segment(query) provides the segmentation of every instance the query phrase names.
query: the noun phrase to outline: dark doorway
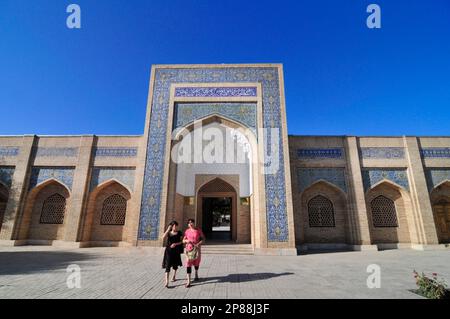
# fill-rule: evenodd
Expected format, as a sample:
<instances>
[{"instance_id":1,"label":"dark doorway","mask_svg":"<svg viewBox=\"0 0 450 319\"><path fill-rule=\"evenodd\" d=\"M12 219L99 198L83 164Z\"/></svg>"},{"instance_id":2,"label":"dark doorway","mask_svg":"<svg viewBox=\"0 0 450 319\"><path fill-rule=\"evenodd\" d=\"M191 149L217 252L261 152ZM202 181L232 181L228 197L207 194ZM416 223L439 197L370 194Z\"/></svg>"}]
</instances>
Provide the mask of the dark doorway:
<instances>
[{"instance_id":1,"label":"dark doorway","mask_svg":"<svg viewBox=\"0 0 450 319\"><path fill-rule=\"evenodd\" d=\"M231 230L232 202L232 197L203 197L203 208L202 229L208 239L222 241L232 241Z\"/></svg>"}]
</instances>

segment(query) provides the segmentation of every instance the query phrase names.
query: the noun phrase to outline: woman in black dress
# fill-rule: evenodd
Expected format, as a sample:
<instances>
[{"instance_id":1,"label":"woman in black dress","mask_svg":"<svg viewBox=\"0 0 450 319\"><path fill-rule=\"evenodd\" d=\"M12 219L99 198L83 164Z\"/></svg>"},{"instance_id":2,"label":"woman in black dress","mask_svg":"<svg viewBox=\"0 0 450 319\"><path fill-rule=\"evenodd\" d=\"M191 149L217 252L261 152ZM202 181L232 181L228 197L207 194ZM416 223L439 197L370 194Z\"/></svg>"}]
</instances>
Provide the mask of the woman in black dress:
<instances>
[{"instance_id":1,"label":"woman in black dress","mask_svg":"<svg viewBox=\"0 0 450 319\"><path fill-rule=\"evenodd\" d=\"M182 266L181 255L183 248L182 238L183 238L182 232L178 230L178 224L176 221L172 221L169 225L166 231L163 236L163 241L167 236L167 242L163 261L162 266L165 270L165 287L169 287L169 277L171 268L175 269L172 279L173 282L176 281L176 274L178 266Z\"/></svg>"}]
</instances>

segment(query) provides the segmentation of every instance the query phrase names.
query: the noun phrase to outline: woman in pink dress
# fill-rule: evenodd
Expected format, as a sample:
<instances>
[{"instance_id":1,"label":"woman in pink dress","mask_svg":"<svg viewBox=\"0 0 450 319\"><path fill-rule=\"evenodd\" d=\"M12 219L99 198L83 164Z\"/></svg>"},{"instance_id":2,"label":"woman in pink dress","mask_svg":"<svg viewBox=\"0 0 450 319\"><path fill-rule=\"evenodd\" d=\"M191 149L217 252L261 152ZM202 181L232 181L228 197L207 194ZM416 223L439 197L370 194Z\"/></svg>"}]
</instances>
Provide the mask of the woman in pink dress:
<instances>
[{"instance_id":1,"label":"woman in pink dress","mask_svg":"<svg viewBox=\"0 0 450 319\"><path fill-rule=\"evenodd\" d=\"M198 255L196 259L192 260L188 258L186 262L187 272L187 279L186 288L189 288L191 284L191 280L192 266L194 266L195 270L195 276L194 281L199 281L198 272L201 260L201 246L205 238L205 237L201 230L195 226L195 221L192 219L188 219L188 228L185 232L183 241L186 246L186 252L188 253L195 248L199 249L198 250Z\"/></svg>"}]
</instances>

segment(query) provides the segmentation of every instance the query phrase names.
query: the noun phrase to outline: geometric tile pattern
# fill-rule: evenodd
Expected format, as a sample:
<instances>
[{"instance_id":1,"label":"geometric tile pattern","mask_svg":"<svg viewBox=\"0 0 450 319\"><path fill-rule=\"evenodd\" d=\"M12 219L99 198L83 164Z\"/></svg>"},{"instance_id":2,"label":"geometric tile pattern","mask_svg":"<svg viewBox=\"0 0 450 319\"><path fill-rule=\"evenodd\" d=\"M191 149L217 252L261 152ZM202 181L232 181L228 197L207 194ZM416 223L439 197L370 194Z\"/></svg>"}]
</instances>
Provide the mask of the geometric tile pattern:
<instances>
[{"instance_id":1,"label":"geometric tile pattern","mask_svg":"<svg viewBox=\"0 0 450 319\"><path fill-rule=\"evenodd\" d=\"M127 201L125 198L118 194L115 194L104 200L103 205L100 225L125 225L125 220Z\"/></svg>"},{"instance_id":2,"label":"geometric tile pattern","mask_svg":"<svg viewBox=\"0 0 450 319\"><path fill-rule=\"evenodd\" d=\"M450 148L422 148L421 150L421 154L423 158L450 158Z\"/></svg>"},{"instance_id":3,"label":"geometric tile pattern","mask_svg":"<svg viewBox=\"0 0 450 319\"><path fill-rule=\"evenodd\" d=\"M40 224L63 224L66 205L66 199L62 195L58 194L53 194L44 201L41 213Z\"/></svg>"},{"instance_id":4,"label":"geometric tile pattern","mask_svg":"<svg viewBox=\"0 0 450 319\"><path fill-rule=\"evenodd\" d=\"M17 147L0 147L0 156L9 157L13 157L18 156L19 152L19 148Z\"/></svg>"},{"instance_id":5,"label":"geometric tile pattern","mask_svg":"<svg viewBox=\"0 0 450 319\"><path fill-rule=\"evenodd\" d=\"M339 159L343 158L343 149L341 148L334 148L320 149L310 148L307 148L303 149L299 149L297 150L297 154L298 158L310 159L327 158Z\"/></svg>"},{"instance_id":6,"label":"geometric tile pattern","mask_svg":"<svg viewBox=\"0 0 450 319\"><path fill-rule=\"evenodd\" d=\"M138 236L138 240L157 240L159 236L160 211L163 189L164 166L168 158L165 153L165 147L168 137L167 132L170 91L171 84L178 83L228 83L245 82L260 83L262 88L263 120L263 128L281 129L281 101L278 68L269 66L258 66L250 67L237 67L185 68L156 68L149 128L149 135L147 147L147 155ZM285 185L285 173L282 134L279 130L278 139L279 168L276 173L270 174L271 167L265 167L265 180L267 217L267 236L269 242L288 242L287 207ZM267 130L263 137L265 154L271 155L270 149L271 131Z\"/></svg>"},{"instance_id":7,"label":"geometric tile pattern","mask_svg":"<svg viewBox=\"0 0 450 319\"><path fill-rule=\"evenodd\" d=\"M428 188L430 192L438 185L445 181L450 181L450 168L440 168L442 169L436 168L432 168L434 169L429 169L425 170L425 173L427 181Z\"/></svg>"},{"instance_id":8,"label":"geometric tile pattern","mask_svg":"<svg viewBox=\"0 0 450 319\"><path fill-rule=\"evenodd\" d=\"M66 148L46 147L38 147L36 151L36 157L62 157L60 156L69 157L76 157L78 154L78 148Z\"/></svg>"},{"instance_id":9,"label":"geometric tile pattern","mask_svg":"<svg viewBox=\"0 0 450 319\"><path fill-rule=\"evenodd\" d=\"M300 193L304 191L307 187L318 181L323 180L341 189L342 191L347 192L347 189L345 179L345 168L298 168L297 171L297 180L298 186Z\"/></svg>"},{"instance_id":10,"label":"geometric tile pattern","mask_svg":"<svg viewBox=\"0 0 450 319\"><path fill-rule=\"evenodd\" d=\"M97 186L109 180L113 179L117 180L126 186L132 191L134 187L135 168L127 167L97 167L92 170L92 173L90 187L90 191L94 190Z\"/></svg>"},{"instance_id":11,"label":"geometric tile pattern","mask_svg":"<svg viewBox=\"0 0 450 319\"><path fill-rule=\"evenodd\" d=\"M361 158L366 159L401 159L405 158L405 152L404 148L400 147L362 147L361 150Z\"/></svg>"},{"instance_id":12,"label":"geometric tile pattern","mask_svg":"<svg viewBox=\"0 0 450 319\"><path fill-rule=\"evenodd\" d=\"M366 191L372 187L379 182L385 179L390 181L400 186L401 186L407 190L409 190L409 184L406 169L392 169L376 168L371 169L366 169L362 170L362 174L364 186L364 190Z\"/></svg>"},{"instance_id":13,"label":"geometric tile pattern","mask_svg":"<svg viewBox=\"0 0 450 319\"><path fill-rule=\"evenodd\" d=\"M257 120L256 113L256 103L177 103L175 107L174 124L174 129L177 128L186 126L194 121L213 114L222 115L228 118L236 121L251 129L256 134L256 125Z\"/></svg>"},{"instance_id":14,"label":"geometric tile pattern","mask_svg":"<svg viewBox=\"0 0 450 319\"><path fill-rule=\"evenodd\" d=\"M309 201L308 204L309 226L312 227L335 227L334 211L332 202L324 196L318 195Z\"/></svg>"},{"instance_id":15,"label":"geometric tile pattern","mask_svg":"<svg viewBox=\"0 0 450 319\"><path fill-rule=\"evenodd\" d=\"M175 97L257 97L257 87L179 87L175 89Z\"/></svg>"},{"instance_id":16,"label":"geometric tile pattern","mask_svg":"<svg viewBox=\"0 0 450 319\"><path fill-rule=\"evenodd\" d=\"M137 147L113 147L115 148L107 147L96 147L95 150L95 157L136 157L137 155Z\"/></svg>"},{"instance_id":17,"label":"geometric tile pattern","mask_svg":"<svg viewBox=\"0 0 450 319\"><path fill-rule=\"evenodd\" d=\"M12 180L15 169L15 167L0 167L0 182L8 188L10 188L12 184Z\"/></svg>"},{"instance_id":18,"label":"geometric tile pattern","mask_svg":"<svg viewBox=\"0 0 450 319\"><path fill-rule=\"evenodd\" d=\"M37 185L51 178L55 179L66 186L70 191L72 188L74 171L74 167L33 167L31 173L29 188L29 190L33 188Z\"/></svg>"},{"instance_id":19,"label":"geometric tile pattern","mask_svg":"<svg viewBox=\"0 0 450 319\"><path fill-rule=\"evenodd\" d=\"M394 202L390 199L381 195L372 200L371 204L372 220L374 227L398 227L397 215Z\"/></svg>"}]
</instances>

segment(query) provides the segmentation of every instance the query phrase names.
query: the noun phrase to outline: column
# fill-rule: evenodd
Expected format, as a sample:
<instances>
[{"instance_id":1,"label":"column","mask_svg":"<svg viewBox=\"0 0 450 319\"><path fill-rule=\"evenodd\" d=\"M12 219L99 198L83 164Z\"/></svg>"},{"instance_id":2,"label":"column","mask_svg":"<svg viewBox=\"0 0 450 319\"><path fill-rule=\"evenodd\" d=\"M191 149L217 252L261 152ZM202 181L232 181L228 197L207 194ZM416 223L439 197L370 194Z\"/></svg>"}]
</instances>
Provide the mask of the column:
<instances>
[{"instance_id":1,"label":"column","mask_svg":"<svg viewBox=\"0 0 450 319\"><path fill-rule=\"evenodd\" d=\"M20 148L16 163L7 205L5 212L4 219L0 235L0 244L7 245L11 245L18 244L13 240L17 239L21 217L25 203L28 181L28 174L31 164L30 162L32 154L33 146L36 140L36 136L32 135L23 137L23 142Z\"/></svg>"},{"instance_id":2,"label":"column","mask_svg":"<svg viewBox=\"0 0 450 319\"><path fill-rule=\"evenodd\" d=\"M81 221L86 208L87 198L89 194L88 185L89 180L93 146L94 140L94 135L89 136L82 136L80 142L77 164L75 169L70 202L66 215L67 220L64 240L70 242L78 242L81 229Z\"/></svg>"},{"instance_id":3,"label":"column","mask_svg":"<svg viewBox=\"0 0 450 319\"><path fill-rule=\"evenodd\" d=\"M438 244L438 239L433 214L430 197L422 162L419 145L416 137L404 137L404 143L406 150L409 170L411 197L416 210L416 220L418 220L417 227L410 230L412 237L418 241L417 244L422 244L429 245Z\"/></svg>"},{"instance_id":4,"label":"column","mask_svg":"<svg viewBox=\"0 0 450 319\"><path fill-rule=\"evenodd\" d=\"M346 137L346 148L347 164L349 175L348 181L349 181L348 193L349 197L348 206L351 215L350 222L350 227L352 230L352 244L355 245L355 249L362 249L361 245L369 245L371 244L369 227L367 215L367 211L364 188L361 170L361 166L358 148L357 137Z\"/></svg>"}]
</instances>

